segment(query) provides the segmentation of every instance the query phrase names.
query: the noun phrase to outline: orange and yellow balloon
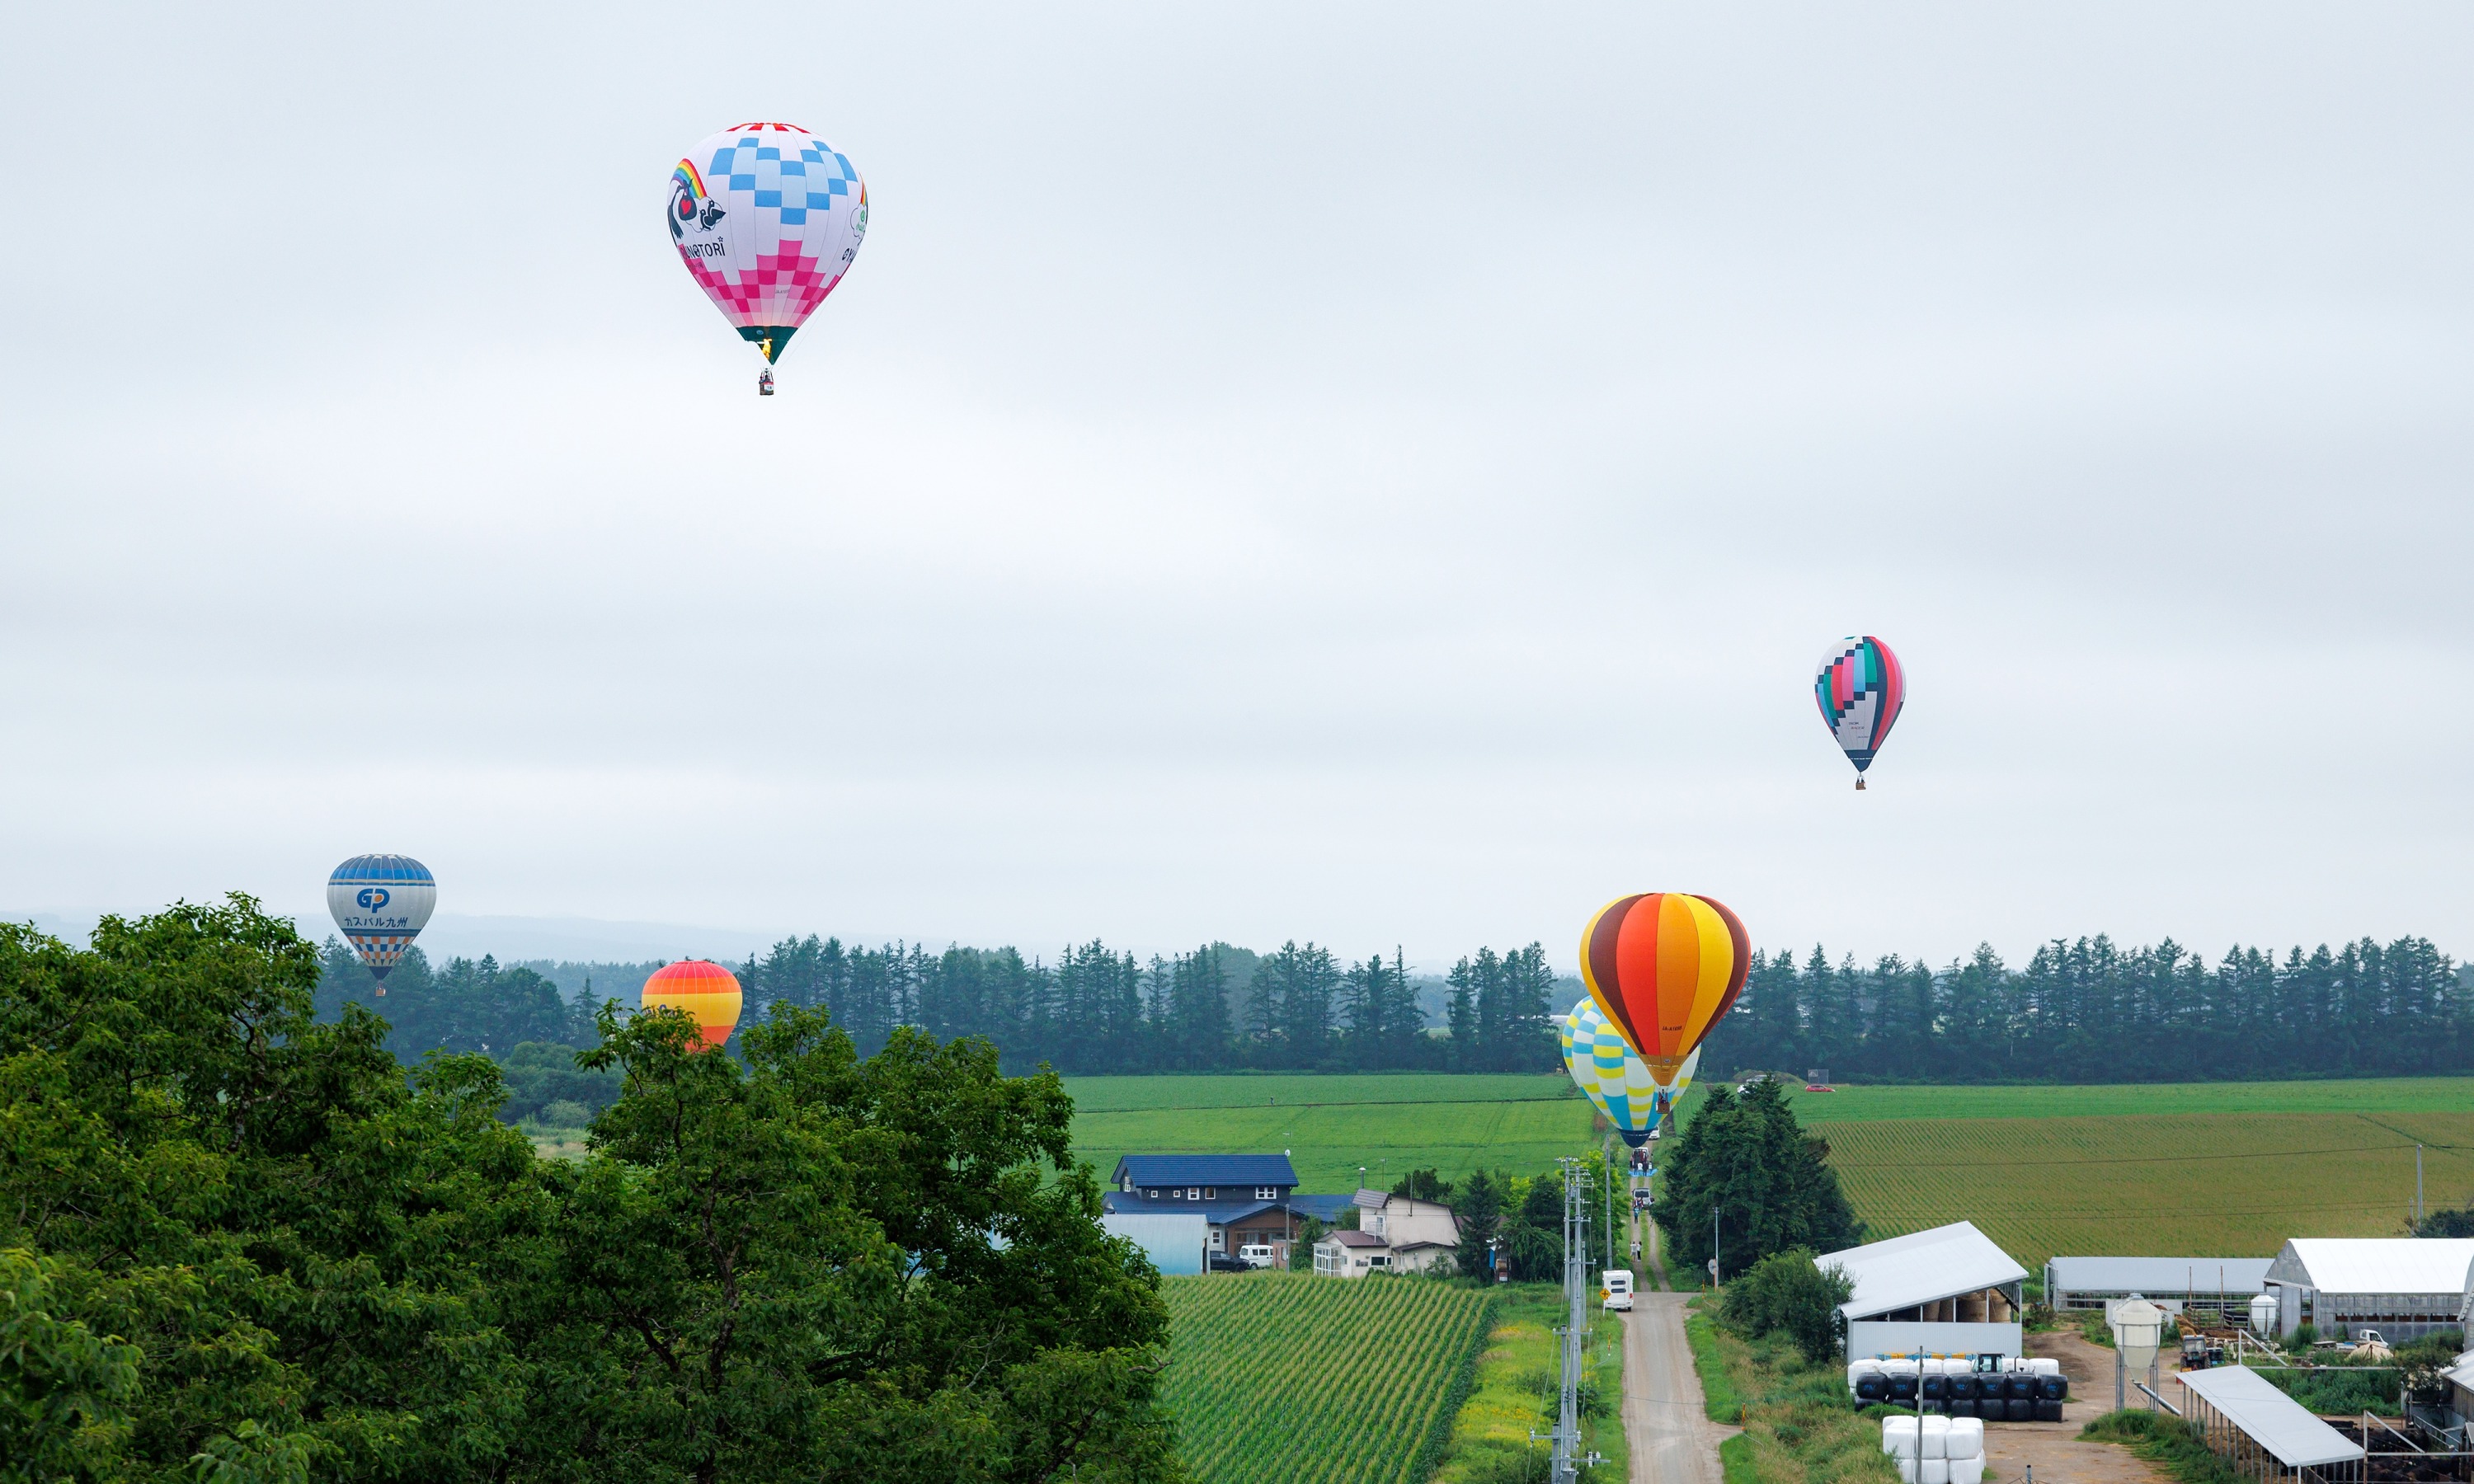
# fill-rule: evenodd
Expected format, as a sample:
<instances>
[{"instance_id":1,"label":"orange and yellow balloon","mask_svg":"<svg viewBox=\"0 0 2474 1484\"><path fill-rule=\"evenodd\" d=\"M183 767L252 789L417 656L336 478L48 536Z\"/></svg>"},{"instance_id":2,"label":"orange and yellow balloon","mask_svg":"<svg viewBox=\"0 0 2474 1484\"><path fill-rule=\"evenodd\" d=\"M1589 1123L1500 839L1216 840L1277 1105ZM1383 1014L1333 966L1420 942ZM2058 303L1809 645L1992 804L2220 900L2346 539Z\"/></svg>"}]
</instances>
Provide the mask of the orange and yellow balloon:
<instances>
[{"instance_id":1,"label":"orange and yellow balloon","mask_svg":"<svg viewBox=\"0 0 2474 1484\"><path fill-rule=\"evenodd\" d=\"M647 1010L664 1004L686 1011L696 1021L707 1050L726 1043L741 1012L743 996L740 984L728 970L710 961L691 959L666 966L649 976L642 990L642 1005Z\"/></svg>"},{"instance_id":2,"label":"orange and yellow balloon","mask_svg":"<svg viewBox=\"0 0 2474 1484\"><path fill-rule=\"evenodd\" d=\"M1734 913L1710 898L1676 893L1654 893L1622 897L1600 910L1585 928L1580 954L1583 978L1595 1002L1661 1086L1667 1086L1741 993L1748 968L1749 939Z\"/></svg>"}]
</instances>

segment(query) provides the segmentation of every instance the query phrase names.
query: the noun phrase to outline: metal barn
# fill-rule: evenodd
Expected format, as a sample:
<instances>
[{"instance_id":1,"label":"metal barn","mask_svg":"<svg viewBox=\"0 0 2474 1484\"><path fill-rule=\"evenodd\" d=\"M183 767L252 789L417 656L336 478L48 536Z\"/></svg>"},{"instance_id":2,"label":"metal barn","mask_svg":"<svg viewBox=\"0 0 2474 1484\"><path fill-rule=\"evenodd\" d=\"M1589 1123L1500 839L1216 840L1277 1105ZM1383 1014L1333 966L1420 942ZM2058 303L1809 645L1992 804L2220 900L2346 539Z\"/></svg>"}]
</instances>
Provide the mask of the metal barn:
<instances>
[{"instance_id":1,"label":"metal barn","mask_svg":"<svg viewBox=\"0 0 2474 1484\"><path fill-rule=\"evenodd\" d=\"M2183 1257L2054 1257L2044 1268L2046 1302L2054 1309L2101 1309L2108 1301L2139 1296L2181 1311L2205 1310L2213 1320L2219 1315L2243 1316L2252 1297L2264 1292L2271 1258Z\"/></svg>"},{"instance_id":2,"label":"metal barn","mask_svg":"<svg viewBox=\"0 0 2474 1484\"><path fill-rule=\"evenodd\" d=\"M1847 1324L1847 1354L1852 1358L1924 1352L1929 1354L2023 1353L2023 1332L2018 1317L2025 1270L1967 1221L1816 1257L1817 1266L1841 1265L1854 1282L1854 1297L1839 1309Z\"/></svg>"},{"instance_id":3,"label":"metal barn","mask_svg":"<svg viewBox=\"0 0 2474 1484\"><path fill-rule=\"evenodd\" d=\"M2352 1339L2360 1328L2375 1328L2391 1344L2439 1330L2465 1332L2470 1274L2474 1274L2474 1239L2398 1238L2290 1239L2270 1265L2265 1281L2279 1301L2278 1332L2287 1337L2308 1322L2321 1338Z\"/></svg>"}]
</instances>

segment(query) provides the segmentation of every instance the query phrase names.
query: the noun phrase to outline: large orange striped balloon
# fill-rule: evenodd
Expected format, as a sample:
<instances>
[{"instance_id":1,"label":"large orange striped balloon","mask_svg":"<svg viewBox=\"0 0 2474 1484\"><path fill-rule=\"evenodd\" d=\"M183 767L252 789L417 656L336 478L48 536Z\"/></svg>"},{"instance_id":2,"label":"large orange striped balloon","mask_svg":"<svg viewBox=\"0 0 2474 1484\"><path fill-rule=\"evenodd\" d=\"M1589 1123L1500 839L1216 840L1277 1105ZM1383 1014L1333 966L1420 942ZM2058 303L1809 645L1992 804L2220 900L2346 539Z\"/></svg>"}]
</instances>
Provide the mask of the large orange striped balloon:
<instances>
[{"instance_id":1,"label":"large orange striped balloon","mask_svg":"<svg viewBox=\"0 0 2474 1484\"><path fill-rule=\"evenodd\" d=\"M1749 940L1741 922L1725 906L1710 898L1675 893L1653 893L1619 898L1593 917L1583 934L1580 956L1584 980L1603 1015L1616 1027L1661 1086L1665 1086L1739 996L1748 970Z\"/></svg>"},{"instance_id":2,"label":"large orange striped balloon","mask_svg":"<svg viewBox=\"0 0 2474 1484\"><path fill-rule=\"evenodd\" d=\"M725 1044L741 1011L743 997L740 984L728 970L710 961L690 959L669 965L654 972L643 986L642 1003L646 1009L665 1004L684 1010L696 1020L708 1050Z\"/></svg>"}]
</instances>

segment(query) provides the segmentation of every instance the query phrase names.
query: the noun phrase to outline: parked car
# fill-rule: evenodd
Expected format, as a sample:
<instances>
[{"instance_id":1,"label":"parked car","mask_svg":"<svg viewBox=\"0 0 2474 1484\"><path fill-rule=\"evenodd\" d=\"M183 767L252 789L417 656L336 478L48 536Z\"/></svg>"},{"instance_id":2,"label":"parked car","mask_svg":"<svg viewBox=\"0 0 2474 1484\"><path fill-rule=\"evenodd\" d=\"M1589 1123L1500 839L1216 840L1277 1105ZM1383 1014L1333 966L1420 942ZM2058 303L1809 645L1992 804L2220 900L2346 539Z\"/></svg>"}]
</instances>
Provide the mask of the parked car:
<instances>
[{"instance_id":1,"label":"parked car","mask_svg":"<svg viewBox=\"0 0 2474 1484\"><path fill-rule=\"evenodd\" d=\"M1275 1265L1274 1248L1267 1244L1249 1244L1240 1247L1238 1257L1241 1263L1251 1269L1268 1269Z\"/></svg>"},{"instance_id":2,"label":"parked car","mask_svg":"<svg viewBox=\"0 0 2474 1484\"><path fill-rule=\"evenodd\" d=\"M1253 1267L1240 1258L1215 1253L1207 1257L1207 1271L1215 1273L1242 1273L1253 1271Z\"/></svg>"}]
</instances>

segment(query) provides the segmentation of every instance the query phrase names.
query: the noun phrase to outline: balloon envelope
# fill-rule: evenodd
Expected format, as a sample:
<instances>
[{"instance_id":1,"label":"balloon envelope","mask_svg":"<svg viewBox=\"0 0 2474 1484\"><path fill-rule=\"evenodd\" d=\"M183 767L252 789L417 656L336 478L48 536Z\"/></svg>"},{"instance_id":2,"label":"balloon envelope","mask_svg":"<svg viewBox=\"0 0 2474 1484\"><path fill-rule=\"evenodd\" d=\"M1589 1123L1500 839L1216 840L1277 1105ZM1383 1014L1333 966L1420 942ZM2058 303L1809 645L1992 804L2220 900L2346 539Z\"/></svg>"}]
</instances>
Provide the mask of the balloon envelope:
<instances>
[{"instance_id":1,"label":"balloon envelope","mask_svg":"<svg viewBox=\"0 0 2474 1484\"><path fill-rule=\"evenodd\" d=\"M1593 999L1584 998L1558 1024L1567 1070L1581 1089L1627 1144L1640 1148L1672 1102L1687 1089L1697 1068L1698 1050L1688 1057L1662 1082L1625 1043L1619 1031L1603 1017Z\"/></svg>"},{"instance_id":2,"label":"balloon envelope","mask_svg":"<svg viewBox=\"0 0 2474 1484\"><path fill-rule=\"evenodd\" d=\"M685 960L660 969L645 981L640 1001L646 1010L664 1004L684 1010L696 1021L707 1050L725 1044L742 1009L742 992L734 975L717 964L701 960Z\"/></svg>"},{"instance_id":3,"label":"balloon envelope","mask_svg":"<svg viewBox=\"0 0 2474 1484\"><path fill-rule=\"evenodd\" d=\"M360 854L342 863L331 873L326 894L332 918L380 985L431 917L436 901L436 885L429 870L406 854Z\"/></svg>"},{"instance_id":4,"label":"balloon envelope","mask_svg":"<svg viewBox=\"0 0 2474 1484\"><path fill-rule=\"evenodd\" d=\"M847 157L795 125L763 122L738 125L700 141L673 169L665 218L683 263L729 323L771 363L846 273L866 232L868 214L866 185Z\"/></svg>"},{"instance_id":5,"label":"balloon envelope","mask_svg":"<svg viewBox=\"0 0 2474 1484\"><path fill-rule=\"evenodd\" d=\"M1866 771L1903 708L1905 687L1903 666L1887 645L1875 636L1845 637L1823 657L1815 682L1816 700L1826 725L1859 774Z\"/></svg>"},{"instance_id":6,"label":"balloon envelope","mask_svg":"<svg viewBox=\"0 0 2474 1484\"><path fill-rule=\"evenodd\" d=\"M1620 898L1594 915L1583 935L1580 956L1584 980L1601 1013L1661 1081L1671 1078L1740 994L1748 966L1749 941L1741 922L1727 907L1710 898L1677 893L1652 893Z\"/></svg>"}]
</instances>

